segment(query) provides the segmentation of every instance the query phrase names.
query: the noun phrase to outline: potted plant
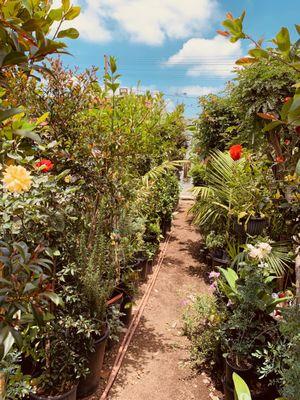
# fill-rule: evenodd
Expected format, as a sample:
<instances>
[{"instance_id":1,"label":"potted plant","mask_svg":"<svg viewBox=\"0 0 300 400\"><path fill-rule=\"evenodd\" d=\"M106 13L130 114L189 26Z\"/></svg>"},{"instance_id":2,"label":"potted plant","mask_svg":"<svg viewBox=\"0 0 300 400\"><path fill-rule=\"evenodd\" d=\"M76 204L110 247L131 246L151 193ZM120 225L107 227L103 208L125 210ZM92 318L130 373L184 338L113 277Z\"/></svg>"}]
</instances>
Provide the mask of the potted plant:
<instances>
[{"instance_id":1,"label":"potted plant","mask_svg":"<svg viewBox=\"0 0 300 400\"><path fill-rule=\"evenodd\" d=\"M223 278L218 281L218 287L228 303L228 317L222 326L221 331L221 340L226 363L226 371L224 381L224 388L226 395L226 399L232 399L233 388L232 375L234 371L245 379L252 380L255 369L255 361L252 354L264 344L269 341L273 342L278 340L279 334L278 326L276 322L270 315L275 309L278 304L287 300L280 298L274 298L272 295L274 287L274 277L271 279L269 274L265 273L261 270L255 268L256 264L249 261L240 266L238 275L233 269L229 268L225 269L219 268Z\"/></svg>"},{"instance_id":2,"label":"potted plant","mask_svg":"<svg viewBox=\"0 0 300 400\"><path fill-rule=\"evenodd\" d=\"M35 376L32 380L32 388L29 397L33 400L75 400L77 397L77 387L79 378L87 373L86 364L86 358L80 354L81 338L77 334L77 329L68 325L68 321L64 318L66 317L63 313L58 315L44 327L37 330L37 334L32 354L38 367Z\"/></svg>"},{"instance_id":3,"label":"potted plant","mask_svg":"<svg viewBox=\"0 0 300 400\"><path fill-rule=\"evenodd\" d=\"M226 239L225 235L220 233L220 234L215 233L215 231L211 231L206 237L205 242L206 246L210 253L211 258L213 263L213 267L217 265L228 265L229 261L227 253L225 249L224 248L226 244Z\"/></svg>"},{"instance_id":4,"label":"potted plant","mask_svg":"<svg viewBox=\"0 0 300 400\"><path fill-rule=\"evenodd\" d=\"M192 167L189 172L189 176L192 178L192 182L194 186L204 186L206 183L206 166L204 162L200 162L196 161L197 162L193 163Z\"/></svg>"}]
</instances>

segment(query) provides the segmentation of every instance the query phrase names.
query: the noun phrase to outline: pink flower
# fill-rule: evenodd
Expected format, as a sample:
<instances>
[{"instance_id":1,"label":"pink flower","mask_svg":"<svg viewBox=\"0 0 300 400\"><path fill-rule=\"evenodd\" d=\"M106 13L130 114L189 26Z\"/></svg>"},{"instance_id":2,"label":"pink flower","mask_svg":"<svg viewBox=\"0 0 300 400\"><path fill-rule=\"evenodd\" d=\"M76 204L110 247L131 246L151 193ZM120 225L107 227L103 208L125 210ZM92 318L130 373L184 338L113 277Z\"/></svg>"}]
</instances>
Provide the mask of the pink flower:
<instances>
[{"instance_id":1,"label":"pink flower","mask_svg":"<svg viewBox=\"0 0 300 400\"><path fill-rule=\"evenodd\" d=\"M215 271L211 271L213 272L210 272L209 277L209 279L218 279L220 277L220 273Z\"/></svg>"}]
</instances>

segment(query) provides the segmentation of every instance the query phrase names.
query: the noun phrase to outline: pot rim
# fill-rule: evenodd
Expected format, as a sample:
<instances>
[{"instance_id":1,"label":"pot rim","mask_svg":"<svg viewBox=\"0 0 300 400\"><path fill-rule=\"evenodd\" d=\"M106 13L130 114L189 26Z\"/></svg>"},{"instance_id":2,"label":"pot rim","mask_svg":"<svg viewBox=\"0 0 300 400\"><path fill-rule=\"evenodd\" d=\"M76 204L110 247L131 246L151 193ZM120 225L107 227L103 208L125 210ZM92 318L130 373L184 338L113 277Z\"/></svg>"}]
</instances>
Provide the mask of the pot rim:
<instances>
[{"instance_id":1,"label":"pot rim","mask_svg":"<svg viewBox=\"0 0 300 400\"><path fill-rule=\"evenodd\" d=\"M105 340L106 340L109 335L110 329L109 330L109 326L110 325L106 324L106 329L104 333L100 338L96 339L95 340L95 345L97 345Z\"/></svg>"},{"instance_id":2,"label":"pot rim","mask_svg":"<svg viewBox=\"0 0 300 400\"><path fill-rule=\"evenodd\" d=\"M75 391L77 391L78 384L76 384L67 392L60 395L52 396L40 395L30 392L30 397L34 399L35 400L62 400L66 397L71 394Z\"/></svg>"},{"instance_id":3,"label":"pot rim","mask_svg":"<svg viewBox=\"0 0 300 400\"><path fill-rule=\"evenodd\" d=\"M251 365L247 368L245 368L239 367L230 362L230 361L227 356L225 359L225 360L229 367L231 367L231 368L241 372L245 372L250 371L253 367L253 365Z\"/></svg>"}]
</instances>

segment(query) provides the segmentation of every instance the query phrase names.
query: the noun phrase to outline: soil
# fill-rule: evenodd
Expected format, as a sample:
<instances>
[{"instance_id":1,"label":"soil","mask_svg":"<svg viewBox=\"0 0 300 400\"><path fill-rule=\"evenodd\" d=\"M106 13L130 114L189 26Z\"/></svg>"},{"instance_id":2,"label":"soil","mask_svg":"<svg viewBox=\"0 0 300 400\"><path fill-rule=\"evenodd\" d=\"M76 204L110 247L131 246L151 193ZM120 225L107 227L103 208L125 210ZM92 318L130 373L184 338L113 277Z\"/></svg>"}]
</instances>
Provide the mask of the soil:
<instances>
[{"instance_id":1,"label":"soil","mask_svg":"<svg viewBox=\"0 0 300 400\"><path fill-rule=\"evenodd\" d=\"M191 295L209 291L208 283L203 279L207 277L206 265L199 262L199 254L201 243L201 237L191 223L188 211L192 204L192 200L182 196L174 220L171 233L171 238L161 270L137 330L129 347L119 374L112 388L108 400L215 400L222 399L221 394L214 388L210 379L205 373L193 370L190 363L189 342L182 334L182 315L185 302ZM87 400L99 400L109 374L116 350L109 353L106 359L103 374L103 380L97 393ZM145 284L141 289L141 296L145 288Z\"/></svg>"}]
</instances>

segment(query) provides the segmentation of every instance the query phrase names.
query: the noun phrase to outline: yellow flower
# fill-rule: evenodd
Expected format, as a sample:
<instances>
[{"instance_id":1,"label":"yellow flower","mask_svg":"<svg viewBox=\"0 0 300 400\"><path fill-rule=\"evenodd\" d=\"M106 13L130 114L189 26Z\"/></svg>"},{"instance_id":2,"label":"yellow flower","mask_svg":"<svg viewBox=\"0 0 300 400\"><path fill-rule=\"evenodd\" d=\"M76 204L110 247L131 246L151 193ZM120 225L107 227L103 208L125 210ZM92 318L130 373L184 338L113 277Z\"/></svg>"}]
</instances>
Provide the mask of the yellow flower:
<instances>
[{"instance_id":1,"label":"yellow flower","mask_svg":"<svg viewBox=\"0 0 300 400\"><path fill-rule=\"evenodd\" d=\"M29 172L23 167L21 166L17 166L11 165L6 167L6 169L4 173L3 182L5 188L9 191L15 193L20 193L29 190L32 183L31 176Z\"/></svg>"},{"instance_id":2,"label":"yellow flower","mask_svg":"<svg viewBox=\"0 0 300 400\"><path fill-rule=\"evenodd\" d=\"M67 175L64 179L64 180L66 183L70 183L72 178L71 175Z\"/></svg>"}]
</instances>

